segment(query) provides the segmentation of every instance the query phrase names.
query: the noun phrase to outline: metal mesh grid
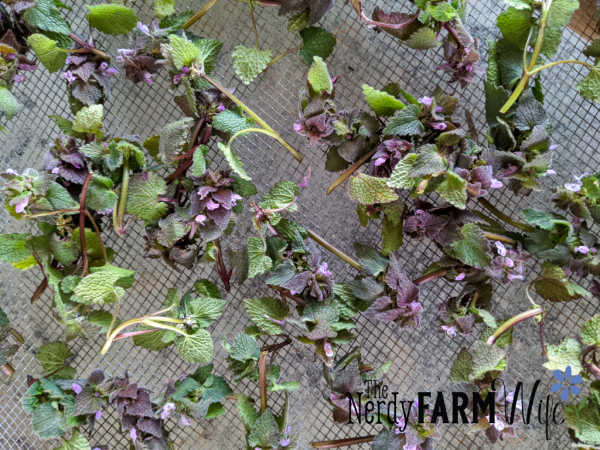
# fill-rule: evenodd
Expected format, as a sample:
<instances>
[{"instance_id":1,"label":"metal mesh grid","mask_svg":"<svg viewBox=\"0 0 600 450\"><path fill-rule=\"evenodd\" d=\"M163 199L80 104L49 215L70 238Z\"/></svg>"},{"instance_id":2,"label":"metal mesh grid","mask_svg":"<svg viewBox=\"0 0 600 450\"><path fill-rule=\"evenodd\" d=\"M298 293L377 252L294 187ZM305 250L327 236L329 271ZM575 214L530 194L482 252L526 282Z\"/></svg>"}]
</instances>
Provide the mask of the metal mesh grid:
<instances>
[{"instance_id":1,"label":"metal mesh grid","mask_svg":"<svg viewBox=\"0 0 600 450\"><path fill-rule=\"evenodd\" d=\"M224 45L216 77L244 100L306 157L300 165L276 144L260 136L245 139L240 155L261 191L282 179L299 180L310 165L314 171L310 186L300 194L301 220L350 254L353 241L370 242L378 233L374 223L365 229L359 227L352 204L341 188L326 198L323 192L333 177L323 170L323 152L308 147L290 128L297 114L298 89L303 85L307 67L295 55L284 58L252 84L246 87L232 74L230 54L236 44L252 45L253 37L245 5L231 0L223 0L192 29L196 33L222 40ZM361 86L365 81L378 88L393 80L414 93L427 94L438 82L447 92L458 88L446 83L446 76L432 71L441 59L441 50L424 53L401 46L388 34L374 32L359 23L350 6L339 1L323 20L322 26L337 33L338 44L328 63L331 73L342 76L337 85L337 97L344 106L363 105ZM439 281L421 292L426 311L420 329L402 329L360 318L356 338L365 347L364 359L374 364L394 360L386 382L405 399L413 398L419 390L450 391L448 368L461 347L469 345L473 338L448 338L435 331L437 305L454 292L452 287ZM52 299L48 292L31 308L28 300L40 280L35 270L22 274L7 268L2 277L3 308L28 342L11 361L18 372L11 384L0 389L0 449L53 449L52 443L38 440L20 406L27 373L40 373L32 353L40 344L61 338L61 328L50 319ZM600 157L594 154L600 140L598 106L579 98L572 86L583 70L578 66L564 65L544 74L547 110L555 126L555 139L559 146L552 166L565 181L582 168L598 168ZM56 131L50 113L70 116L62 80L40 68L15 94L27 106L2 137L2 165L19 169L39 166L40 158ZM308 448L311 441L375 433L375 426L341 426L332 422L330 408L322 396L326 392L319 363L301 346L297 344L277 356L283 379L299 380L302 388L290 398L293 431L301 434L300 448ZM136 283L123 301L120 317L127 318L158 308L168 287L189 288L197 278L219 279L211 266L176 272L156 261L142 259L142 227L138 224L130 228L124 240L107 233L107 245L115 249L118 265L137 270ZM101 337L76 341L74 365L85 376L98 366L117 376L126 370L142 384L159 390L165 381L191 368L172 351L150 352L123 341L115 344L107 356L100 358ZM106 128L111 134L134 133L146 137L179 116L166 80L162 77L152 88L118 80L106 105ZM243 449L243 430L232 403L226 403L227 415L211 422L197 422L185 429L171 423L177 449ZM527 323L517 328L507 376L508 381L523 380L528 388L537 377L545 380L541 392L547 392L550 380L542 366L535 326ZM555 342L580 328L585 318L599 310L597 298L549 307L547 342ZM215 340L232 338L249 323L241 304L244 298L265 293L258 282L247 282L229 292L226 312L211 330ZM296 35L285 31L286 21L271 8L256 9L262 47L277 53L298 45ZM485 40L495 34L494 20L502 8L501 2L481 0L472 3L466 24L479 39L485 59ZM567 448L567 437L564 427L547 443L539 425L519 429L520 439L503 445L516 448ZM409 275L417 276L439 252L431 244L407 241L400 253ZM486 448L490 446L481 435L467 433L467 425L441 426L442 438L438 448ZM496 286L494 312L501 316L528 307L522 286ZM115 449L128 449L127 439L119 431L116 417L105 416L89 440L92 445L104 443ZM481 80L461 92L464 107L469 109L481 130L485 130L483 90ZM525 205L548 203L548 194L517 197L504 193L493 201L510 215ZM586 40L567 30L558 56L580 55ZM349 268L330 256L329 261L339 281L354 276ZM217 374L226 374L225 353L217 342L214 365ZM257 397L256 387L247 383L232 383L233 389ZM250 223L241 219L234 235L241 241L250 230ZM85 33L81 5L74 1L76 17L69 18ZM132 2L136 12L149 11L148 5L140 0ZM103 44L113 51L124 43L109 38ZM20 225L3 217L4 230L14 230ZM393 0L377 1L385 9L398 8ZM213 150L210 155L214 162L223 165L222 156ZM196 10L200 3L195 1L177 6Z\"/></svg>"}]
</instances>

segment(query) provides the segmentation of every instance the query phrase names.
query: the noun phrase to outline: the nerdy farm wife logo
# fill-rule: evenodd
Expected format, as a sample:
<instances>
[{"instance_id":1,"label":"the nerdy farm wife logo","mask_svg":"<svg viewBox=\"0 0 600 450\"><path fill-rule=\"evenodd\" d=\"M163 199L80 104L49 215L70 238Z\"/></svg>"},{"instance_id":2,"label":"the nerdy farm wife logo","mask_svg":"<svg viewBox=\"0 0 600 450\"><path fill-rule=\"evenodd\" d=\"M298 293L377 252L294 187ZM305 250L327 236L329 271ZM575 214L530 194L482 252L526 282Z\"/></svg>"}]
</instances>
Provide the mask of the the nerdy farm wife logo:
<instances>
[{"instance_id":1,"label":"the nerdy farm wife logo","mask_svg":"<svg viewBox=\"0 0 600 450\"><path fill-rule=\"evenodd\" d=\"M562 414L562 405L571 397L579 394L582 377L578 375L572 375L571 367L567 367L564 372L557 370L553 371L554 383L546 396L537 391L542 380L536 380L528 394L522 381L518 381L513 391L508 391L502 379L497 379L492 382L489 390L484 393L475 391L469 394L462 392L418 392L415 400L402 400L398 398L399 393L390 391L387 385L373 380L366 380L366 392L347 394L348 404L348 424L358 423L381 424L383 419L394 425L396 432L403 433L409 425L429 423L460 424L480 424L483 418L498 431L504 430L520 421L525 424L539 424L545 427L546 440L550 440L553 426L563 424L565 420Z\"/></svg>"}]
</instances>

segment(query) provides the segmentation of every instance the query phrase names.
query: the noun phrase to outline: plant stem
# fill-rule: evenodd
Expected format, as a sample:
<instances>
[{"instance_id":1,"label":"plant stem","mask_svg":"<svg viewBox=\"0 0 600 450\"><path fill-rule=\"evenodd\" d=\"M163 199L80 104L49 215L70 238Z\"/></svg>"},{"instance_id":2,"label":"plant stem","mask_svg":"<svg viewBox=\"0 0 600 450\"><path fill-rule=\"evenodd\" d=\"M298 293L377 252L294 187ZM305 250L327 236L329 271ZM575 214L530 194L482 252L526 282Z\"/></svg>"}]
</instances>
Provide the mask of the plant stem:
<instances>
[{"instance_id":1,"label":"plant stem","mask_svg":"<svg viewBox=\"0 0 600 450\"><path fill-rule=\"evenodd\" d=\"M262 351L260 355L258 364L259 378L260 404L260 412L262 415L267 408L267 388L266 359L269 352Z\"/></svg>"},{"instance_id":2,"label":"plant stem","mask_svg":"<svg viewBox=\"0 0 600 450\"><path fill-rule=\"evenodd\" d=\"M124 217L126 209L127 198L128 192L129 172L128 161L128 157L125 157L123 163L123 173L119 198L118 210L116 218L116 222L114 222L115 232L120 236L124 236L125 232L123 227ZM113 216L114 219L114 213Z\"/></svg>"},{"instance_id":3,"label":"plant stem","mask_svg":"<svg viewBox=\"0 0 600 450\"><path fill-rule=\"evenodd\" d=\"M69 33L69 37L76 43L90 52L95 54L105 60L110 61L110 56L104 52L90 45L82 39L77 36L73 33Z\"/></svg>"},{"instance_id":4,"label":"plant stem","mask_svg":"<svg viewBox=\"0 0 600 450\"><path fill-rule=\"evenodd\" d=\"M206 4L191 17L182 27L183 30L187 29L197 22L199 20L217 3L217 0L209 0Z\"/></svg>"},{"instance_id":5,"label":"plant stem","mask_svg":"<svg viewBox=\"0 0 600 450\"><path fill-rule=\"evenodd\" d=\"M151 329L143 329L145 330L140 330L123 333L118 335L114 337L113 341L114 341L131 337L157 332L159 330Z\"/></svg>"},{"instance_id":6,"label":"plant stem","mask_svg":"<svg viewBox=\"0 0 600 450\"><path fill-rule=\"evenodd\" d=\"M85 213L86 215L90 221L95 232L98 238L101 248L102 254L103 252L103 258L106 265L108 262L108 258L106 249L102 239L100 231L98 226L96 222L90 212L86 208Z\"/></svg>"},{"instance_id":7,"label":"plant stem","mask_svg":"<svg viewBox=\"0 0 600 450\"><path fill-rule=\"evenodd\" d=\"M586 62L581 61L577 60L559 60L561 61L556 61L537 67L529 73L531 76L542 70L555 66L562 64L577 64L582 65L592 70L598 70L595 66Z\"/></svg>"},{"instance_id":8,"label":"plant stem","mask_svg":"<svg viewBox=\"0 0 600 450\"><path fill-rule=\"evenodd\" d=\"M536 316L541 315L543 316L544 312L543 308L536 308L524 312L517 315L513 317L505 322L495 331L493 335L488 338L487 343L489 345L494 345L497 339L506 332L513 327L519 323Z\"/></svg>"},{"instance_id":9,"label":"plant stem","mask_svg":"<svg viewBox=\"0 0 600 450\"><path fill-rule=\"evenodd\" d=\"M27 219L50 216L59 214L76 213L77 213L81 210L78 208L72 208L70 209L62 209L51 211L45 212L29 215L26 216Z\"/></svg>"},{"instance_id":10,"label":"plant stem","mask_svg":"<svg viewBox=\"0 0 600 450\"><path fill-rule=\"evenodd\" d=\"M360 263L355 260L345 253L338 249L321 237L309 229L306 229L308 236L312 239L318 244L330 252L338 257L358 270L362 271L363 269Z\"/></svg>"},{"instance_id":11,"label":"plant stem","mask_svg":"<svg viewBox=\"0 0 600 450\"><path fill-rule=\"evenodd\" d=\"M527 85L532 75L532 72L542 49L544 34L546 28L549 15L549 11L553 0L548 0L543 2L542 7L542 12L539 24L537 39L533 54L528 67L523 67L523 74L521 79L509 98L499 111L502 114L506 114L508 111L520 96ZM527 45L523 51L527 53Z\"/></svg>"},{"instance_id":12,"label":"plant stem","mask_svg":"<svg viewBox=\"0 0 600 450\"><path fill-rule=\"evenodd\" d=\"M15 371L11 364L10 363L6 363L0 366L0 370L6 377L10 379L14 375Z\"/></svg>"},{"instance_id":13,"label":"plant stem","mask_svg":"<svg viewBox=\"0 0 600 450\"><path fill-rule=\"evenodd\" d=\"M255 36L256 45L256 49L259 49L259 36L258 34L256 21L254 15L254 7L252 2L248 2L250 18L252 23L253 29Z\"/></svg>"},{"instance_id":14,"label":"plant stem","mask_svg":"<svg viewBox=\"0 0 600 450\"><path fill-rule=\"evenodd\" d=\"M335 189L349 177L364 163L370 158L371 158L376 151L376 148L366 154L362 157L356 162L348 168L342 172L342 173L327 189L326 194L328 195L332 193Z\"/></svg>"},{"instance_id":15,"label":"plant stem","mask_svg":"<svg viewBox=\"0 0 600 450\"><path fill-rule=\"evenodd\" d=\"M288 336L286 336L285 340L279 343L263 346L261 350L263 352L267 352L274 353L278 351L288 345L292 342L291 338Z\"/></svg>"},{"instance_id":16,"label":"plant stem","mask_svg":"<svg viewBox=\"0 0 600 450\"><path fill-rule=\"evenodd\" d=\"M202 77L244 110L255 122L265 129L273 133L274 138L299 161L302 161L303 157L289 144L273 129L253 111L239 99L221 85L215 80L203 73Z\"/></svg>"},{"instance_id":17,"label":"plant stem","mask_svg":"<svg viewBox=\"0 0 600 450\"><path fill-rule=\"evenodd\" d=\"M38 299L39 299L44 292L48 286L48 280L44 273L44 277L32 295L30 300L32 304Z\"/></svg>"},{"instance_id":18,"label":"plant stem","mask_svg":"<svg viewBox=\"0 0 600 450\"><path fill-rule=\"evenodd\" d=\"M443 277L448 273L448 269L441 269L434 271L414 280L413 279L413 284L419 286L426 283L430 281L433 281Z\"/></svg>"},{"instance_id":19,"label":"plant stem","mask_svg":"<svg viewBox=\"0 0 600 450\"><path fill-rule=\"evenodd\" d=\"M113 313L110 324L107 331L106 336L107 340L110 336L117 319L119 313L120 303L120 299L117 295L117 297L113 311Z\"/></svg>"},{"instance_id":20,"label":"plant stem","mask_svg":"<svg viewBox=\"0 0 600 450\"><path fill-rule=\"evenodd\" d=\"M230 148L235 139L245 134L252 133L260 133L265 134L276 139L277 139L277 135L269 130L261 128L248 128L241 130L233 134L228 141L227 146Z\"/></svg>"},{"instance_id":21,"label":"plant stem","mask_svg":"<svg viewBox=\"0 0 600 450\"><path fill-rule=\"evenodd\" d=\"M295 51L299 50L299 47L295 47L286 50L271 60L267 65L267 66L263 72L273 65L278 61L284 57L290 54Z\"/></svg>"},{"instance_id":22,"label":"plant stem","mask_svg":"<svg viewBox=\"0 0 600 450\"><path fill-rule=\"evenodd\" d=\"M85 233L85 204L87 193L88 187L94 173L89 172L86 177L84 181L80 197L79 220L79 226L80 244L82 256L83 265L82 278L87 274L88 266L88 259L86 242Z\"/></svg>"},{"instance_id":23,"label":"plant stem","mask_svg":"<svg viewBox=\"0 0 600 450\"><path fill-rule=\"evenodd\" d=\"M216 239L215 242L216 255L217 269L220 277L224 285L226 291L229 292L231 288L230 283L231 276L233 269L228 271L224 262L221 245L220 243L220 239Z\"/></svg>"},{"instance_id":24,"label":"plant stem","mask_svg":"<svg viewBox=\"0 0 600 450\"><path fill-rule=\"evenodd\" d=\"M514 227L526 232L530 232L535 231L535 228L527 224L518 221L513 219L502 212L492 205L487 199L481 197L477 199L480 204L491 213L498 218Z\"/></svg>"},{"instance_id":25,"label":"plant stem","mask_svg":"<svg viewBox=\"0 0 600 450\"><path fill-rule=\"evenodd\" d=\"M494 241L498 241L506 243L510 245L514 245L518 242L517 241L509 237L502 235L490 232L483 232L484 236L488 239Z\"/></svg>"},{"instance_id":26,"label":"plant stem","mask_svg":"<svg viewBox=\"0 0 600 450\"><path fill-rule=\"evenodd\" d=\"M375 437L373 434L368 436L342 439L337 440L321 441L313 442L312 445L313 448L336 448L364 443L368 443L373 441Z\"/></svg>"},{"instance_id":27,"label":"plant stem","mask_svg":"<svg viewBox=\"0 0 600 450\"><path fill-rule=\"evenodd\" d=\"M23 337L18 331L13 328L9 328L9 331L10 333L13 337L19 344L19 345L23 345L25 341Z\"/></svg>"}]
</instances>

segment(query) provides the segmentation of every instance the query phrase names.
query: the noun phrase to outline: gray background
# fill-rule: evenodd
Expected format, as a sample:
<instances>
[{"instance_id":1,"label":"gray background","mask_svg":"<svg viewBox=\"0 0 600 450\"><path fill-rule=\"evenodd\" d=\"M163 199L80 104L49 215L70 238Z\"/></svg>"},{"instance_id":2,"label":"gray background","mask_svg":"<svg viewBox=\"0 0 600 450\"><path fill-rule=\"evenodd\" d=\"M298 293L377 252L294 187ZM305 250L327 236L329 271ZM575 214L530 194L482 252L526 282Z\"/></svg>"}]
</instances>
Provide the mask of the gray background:
<instances>
[{"instance_id":1,"label":"gray background","mask_svg":"<svg viewBox=\"0 0 600 450\"><path fill-rule=\"evenodd\" d=\"M220 0L216 7L192 28L193 32L225 42L214 78L220 79L306 157L301 165L275 142L259 136L238 141L240 155L261 192L283 178L299 181L310 165L313 175L309 187L301 192L299 220L351 254L353 241L377 243L378 227L372 224L366 229L360 227L352 203L342 187L326 197L324 191L335 176L324 171L324 151L310 147L291 128L297 116L298 93L308 68L295 53L282 59L249 86L242 85L231 68L231 52L237 44L254 45L247 5L230 0ZM431 94L437 83L447 92L457 90L463 97L461 104L472 112L483 138L485 131L482 77L466 89L447 84L448 76L433 70L442 60L441 49L425 53L404 48L388 35L370 30L360 23L350 5L338 0L320 25L337 34L338 44L328 63L331 73L341 76L336 88L339 105L365 108L360 85L365 82L377 88L395 81L416 95ZM421 292L425 312L420 329L405 329L358 319L357 340L364 347L363 360L377 366L390 358L394 362L385 380L404 399L413 398L419 390L460 390L448 382L449 367L461 347L467 346L478 336L449 338L437 331L436 313L438 304L454 293L454 287L440 281L426 285ZM0 388L0 449L53 449L53 443L37 440L19 404L25 389L25 374L41 374L33 352L43 343L62 339L62 329L51 319L52 297L48 291L33 307L28 300L40 280L36 267L24 273L3 265L1 302L16 327L24 333L27 343L11 361L18 372L11 383ZM573 87L583 72L581 66L559 66L544 74L547 111L554 124L557 149L552 167L559 173L553 181L569 181L573 175L598 170L598 106L580 98ZM0 135L2 166L17 169L40 166L41 157L58 131L49 114L69 115L63 79L40 68L15 93L26 109L8 125L8 135ZM310 442L375 433L371 426L337 426L331 419L331 408L322 396L328 395L319 364L307 348L295 343L277 356L284 380L299 380L302 388L290 397L293 432L300 434L300 448L309 448ZM118 255L114 264L137 270L136 283L122 301L121 320L159 309L168 287L190 288L197 278L219 279L212 266L176 272L160 262L143 259L143 228L137 223L129 228L126 239L117 239L113 233L105 233L105 241ZM165 381L193 368L168 349L154 354L124 341L115 343L106 357L99 356L103 336L77 340L71 344L75 355L72 363L84 377L97 367L117 376L128 370L132 378L160 393ZM165 76L152 86L136 85L119 78L105 107L105 129L112 135L136 133L146 139L169 121L180 118ZM195 421L188 429L169 422L178 449L243 449L243 429L232 401L228 401L226 415L211 422ZM527 322L515 329L515 342L508 357L508 381L524 380L528 389L536 378L545 380L540 392L549 392L550 374L543 367L536 327ZM216 343L215 372L226 374L225 353L218 341L232 338L250 323L241 304L244 298L270 294L256 281L232 288L226 311L211 330ZM548 306L547 343L556 343L565 336L574 336L588 316L598 311L598 298ZM271 49L274 55L299 45L298 34L286 32L287 19L277 16L276 8L258 7L256 11L262 48ZM485 40L496 35L494 23L502 2L478 0L471 5L466 25L480 40L484 61L487 46ZM568 448L567 427L555 427L552 439L546 443L542 424L518 428L519 439L500 444L510 448ZM495 285L494 315L502 318L528 308L523 284ZM440 426L442 437L438 448L491 448L482 434L471 434L467 425ZM440 255L426 242L407 241L399 252L410 276L418 277L427 263ZM116 417L105 415L90 440L91 445L107 443L114 449L128 449L126 437L119 431ZM491 200L508 214L526 205L548 206L548 192L519 198L502 191ZM579 57L586 41L568 30L558 56ZM326 255L338 281L350 279L355 272L334 257ZM251 228L247 216L240 218L232 246L240 246ZM152 1L128 2L148 24ZM76 1L70 22L79 25L79 34L84 36L83 9ZM233 389L257 397L257 386L246 383L232 384ZM114 55L116 48L128 46L122 40L97 40ZM22 230L24 225L2 216L4 231ZM200 8L199 2L179 2L179 10ZM405 2L377 2L387 10ZM211 158L223 167L223 158L212 149ZM282 405L282 396L272 395L272 401ZM532 264L528 271L530 278L537 269ZM366 9L371 12L375 2L368 2Z\"/></svg>"}]
</instances>

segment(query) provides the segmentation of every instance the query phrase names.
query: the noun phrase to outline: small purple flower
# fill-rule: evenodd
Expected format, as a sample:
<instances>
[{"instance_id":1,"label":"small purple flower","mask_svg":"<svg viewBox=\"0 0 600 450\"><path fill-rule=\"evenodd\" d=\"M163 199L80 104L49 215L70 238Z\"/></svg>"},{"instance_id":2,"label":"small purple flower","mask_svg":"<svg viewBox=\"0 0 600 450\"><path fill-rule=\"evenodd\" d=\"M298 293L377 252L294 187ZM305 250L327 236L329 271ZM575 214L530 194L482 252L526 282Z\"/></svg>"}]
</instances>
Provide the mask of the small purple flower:
<instances>
[{"instance_id":1,"label":"small purple flower","mask_svg":"<svg viewBox=\"0 0 600 450\"><path fill-rule=\"evenodd\" d=\"M507 252L506 248L502 242L496 241L495 244L497 251L500 256L506 256Z\"/></svg>"},{"instance_id":2,"label":"small purple flower","mask_svg":"<svg viewBox=\"0 0 600 450\"><path fill-rule=\"evenodd\" d=\"M25 209L27 206L29 202L30 197L28 196L18 201L15 205L15 210L16 212L21 214L25 213Z\"/></svg>"},{"instance_id":3,"label":"small purple flower","mask_svg":"<svg viewBox=\"0 0 600 450\"><path fill-rule=\"evenodd\" d=\"M162 420L166 420L176 408L175 404L171 402L167 402L162 408L160 416Z\"/></svg>"},{"instance_id":4,"label":"small purple flower","mask_svg":"<svg viewBox=\"0 0 600 450\"><path fill-rule=\"evenodd\" d=\"M72 71L68 70L62 74L62 76L69 84L69 85L76 81L76 77L73 75Z\"/></svg>"},{"instance_id":5,"label":"small purple flower","mask_svg":"<svg viewBox=\"0 0 600 450\"><path fill-rule=\"evenodd\" d=\"M207 216L203 214L200 214L195 217L195 222L196 222L202 225L204 224L207 218Z\"/></svg>"},{"instance_id":6,"label":"small purple flower","mask_svg":"<svg viewBox=\"0 0 600 450\"><path fill-rule=\"evenodd\" d=\"M312 169L313 168L309 167L307 172L299 184L300 189L301 188L305 188L308 186L310 179L312 175Z\"/></svg>"},{"instance_id":7,"label":"small purple flower","mask_svg":"<svg viewBox=\"0 0 600 450\"><path fill-rule=\"evenodd\" d=\"M544 174L544 176L549 176L556 175L557 173L556 171L552 169L548 169Z\"/></svg>"},{"instance_id":8,"label":"small purple flower","mask_svg":"<svg viewBox=\"0 0 600 450\"><path fill-rule=\"evenodd\" d=\"M137 431L134 427L130 429L130 435L131 439L135 442L137 439Z\"/></svg>"},{"instance_id":9,"label":"small purple flower","mask_svg":"<svg viewBox=\"0 0 600 450\"><path fill-rule=\"evenodd\" d=\"M324 262L320 264L316 273L318 275L320 275L326 278L328 278L332 277L332 272L328 270L328 266L327 262Z\"/></svg>"},{"instance_id":10,"label":"small purple flower","mask_svg":"<svg viewBox=\"0 0 600 450\"><path fill-rule=\"evenodd\" d=\"M147 72L144 72L143 77L145 82L149 85L151 85L153 82L151 73Z\"/></svg>"},{"instance_id":11,"label":"small purple flower","mask_svg":"<svg viewBox=\"0 0 600 450\"><path fill-rule=\"evenodd\" d=\"M427 96L424 96L420 98L417 101L427 107L431 107L432 105L433 100L432 98Z\"/></svg>"},{"instance_id":12,"label":"small purple flower","mask_svg":"<svg viewBox=\"0 0 600 450\"><path fill-rule=\"evenodd\" d=\"M446 130L447 128L447 124L444 122L431 122L430 124L433 129L440 130Z\"/></svg>"},{"instance_id":13,"label":"small purple flower","mask_svg":"<svg viewBox=\"0 0 600 450\"><path fill-rule=\"evenodd\" d=\"M36 65L32 64L27 64L21 63L18 65L18 69L25 71L33 71L36 69Z\"/></svg>"},{"instance_id":14,"label":"small purple flower","mask_svg":"<svg viewBox=\"0 0 600 450\"><path fill-rule=\"evenodd\" d=\"M13 169L9 168L7 169L6 169L5 173L12 175L18 175L18 173Z\"/></svg>"},{"instance_id":15,"label":"small purple flower","mask_svg":"<svg viewBox=\"0 0 600 450\"><path fill-rule=\"evenodd\" d=\"M593 246L590 250L591 253L593 254L597 253L597 249L594 247Z\"/></svg>"},{"instance_id":16,"label":"small purple flower","mask_svg":"<svg viewBox=\"0 0 600 450\"><path fill-rule=\"evenodd\" d=\"M218 113L219 112L223 112L226 109L224 105L222 103L218 105L216 109Z\"/></svg>"},{"instance_id":17,"label":"small purple flower","mask_svg":"<svg viewBox=\"0 0 600 450\"><path fill-rule=\"evenodd\" d=\"M455 278L455 281L460 281L464 280L466 276L465 272L463 272L459 273Z\"/></svg>"},{"instance_id":18,"label":"small purple flower","mask_svg":"<svg viewBox=\"0 0 600 450\"><path fill-rule=\"evenodd\" d=\"M491 182L491 186L489 186L493 189L498 189L503 187L503 183L497 179L495 178L493 178Z\"/></svg>"},{"instance_id":19,"label":"small purple flower","mask_svg":"<svg viewBox=\"0 0 600 450\"><path fill-rule=\"evenodd\" d=\"M187 66L183 66L181 70L182 74L187 74L191 71L190 70Z\"/></svg>"},{"instance_id":20,"label":"small purple flower","mask_svg":"<svg viewBox=\"0 0 600 450\"><path fill-rule=\"evenodd\" d=\"M379 157L374 161L374 165L378 167L379 166L383 165L387 160L387 158L385 157Z\"/></svg>"},{"instance_id":21,"label":"small purple flower","mask_svg":"<svg viewBox=\"0 0 600 450\"><path fill-rule=\"evenodd\" d=\"M16 84L22 83L26 81L26 77L20 74L15 74L13 77L12 81Z\"/></svg>"},{"instance_id":22,"label":"small purple flower","mask_svg":"<svg viewBox=\"0 0 600 450\"><path fill-rule=\"evenodd\" d=\"M58 166L56 167L54 167L51 171L52 174L59 174L60 170L60 167Z\"/></svg>"},{"instance_id":23,"label":"small purple flower","mask_svg":"<svg viewBox=\"0 0 600 450\"><path fill-rule=\"evenodd\" d=\"M452 325L442 325L441 328L449 337L455 337L457 334L457 330L456 326Z\"/></svg>"},{"instance_id":24,"label":"small purple flower","mask_svg":"<svg viewBox=\"0 0 600 450\"><path fill-rule=\"evenodd\" d=\"M75 383L72 383L71 388L72 386L72 389L75 393L77 395L81 393L83 389L82 388L79 384Z\"/></svg>"},{"instance_id":25,"label":"small purple flower","mask_svg":"<svg viewBox=\"0 0 600 450\"><path fill-rule=\"evenodd\" d=\"M513 268L515 265L514 261L511 258L507 257L506 257L504 262L505 266L509 268Z\"/></svg>"},{"instance_id":26,"label":"small purple flower","mask_svg":"<svg viewBox=\"0 0 600 450\"><path fill-rule=\"evenodd\" d=\"M328 341L325 341L324 344L324 349L325 355L329 358L333 357L334 354L332 346Z\"/></svg>"},{"instance_id":27,"label":"small purple flower","mask_svg":"<svg viewBox=\"0 0 600 450\"><path fill-rule=\"evenodd\" d=\"M181 418L181 422L183 426L187 426L186 427L191 425L191 423L188 417L184 415L182 415Z\"/></svg>"},{"instance_id":28,"label":"small purple flower","mask_svg":"<svg viewBox=\"0 0 600 450\"><path fill-rule=\"evenodd\" d=\"M150 31L148 26L143 24L141 21L138 21L137 24L137 29L142 33L148 36L151 36Z\"/></svg>"},{"instance_id":29,"label":"small purple flower","mask_svg":"<svg viewBox=\"0 0 600 450\"><path fill-rule=\"evenodd\" d=\"M102 412L103 411L99 410L95 412L94 416L95 420L100 420L102 416Z\"/></svg>"},{"instance_id":30,"label":"small purple flower","mask_svg":"<svg viewBox=\"0 0 600 450\"><path fill-rule=\"evenodd\" d=\"M574 248L574 252L577 253L584 254L582 255L586 255L588 254L590 250L587 246L583 245L582 245Z\"/></svg>"},{"instance_id":31,"label":"small purple flower","mask_svg":"<svg viewBox=\"0 0 600 450\"><path fill-rule=\"evenodd\" d=\"M280 446L282 447L286 447L290 445L291 441L291 440L289 436L291 428L289 425L288 425L285 430L282 438L280 441Z\"/></svg>"},{"instance_id":32,"label":"small purple flower","mask_svg":"<svg viewBox=\"0 0 600 450\"><path fill-rule=\"evenodd\" d=\"M178 85L181 81L181 75L179 74L175 74L172 80L173 84Z\"/></svg>"}]
</instances>

